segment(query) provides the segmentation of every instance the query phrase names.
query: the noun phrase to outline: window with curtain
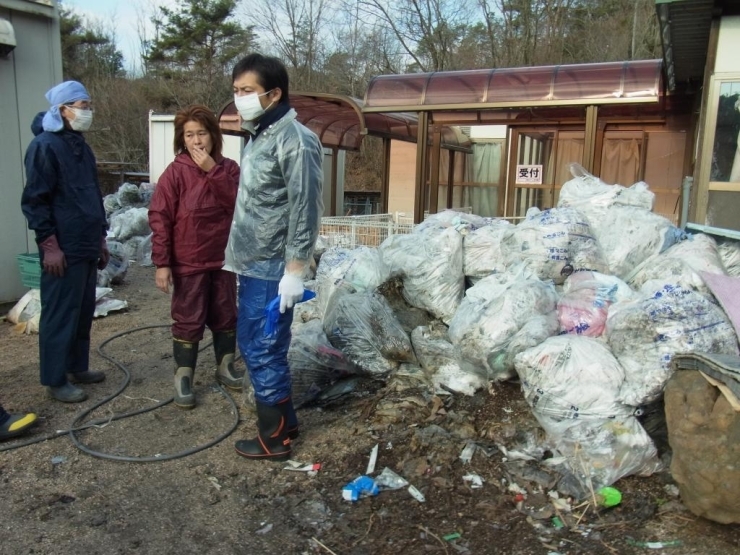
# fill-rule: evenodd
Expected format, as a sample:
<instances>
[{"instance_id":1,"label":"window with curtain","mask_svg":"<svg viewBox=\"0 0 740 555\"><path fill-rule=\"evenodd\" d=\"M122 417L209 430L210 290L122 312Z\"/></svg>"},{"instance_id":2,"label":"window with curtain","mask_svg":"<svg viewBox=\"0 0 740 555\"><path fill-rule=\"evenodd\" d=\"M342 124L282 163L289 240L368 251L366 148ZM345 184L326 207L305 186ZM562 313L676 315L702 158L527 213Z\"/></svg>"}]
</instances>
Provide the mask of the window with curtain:
<instances>
[{"instance_id":1,"label":"window with curtain","mask_svg":"<svg viewBox=\"0 0 740 555\"><path fill-rule=\"evenodd\" d=\"M642 133L633 133L629 135L617 132L612 134L606 132L604 138L602 152L600 175L601 180L609 184L618 184L629 187L639 179L641 158L642 140Z\"/></svg>"},{"instance_id":2,"label":"window with curtain","mask_svg":"<svg viewBox=\"0 0 740 555\"><path fill-rule=\"evenodd\" d=\"M498 215L499 192L503 147L505 140L493 141L473 144L473 154L466 156L466 179L461 186L462 190L459 199L459 206L472 207L472 212L481 216L494 217Z\"/></svg>"}]
</instances>

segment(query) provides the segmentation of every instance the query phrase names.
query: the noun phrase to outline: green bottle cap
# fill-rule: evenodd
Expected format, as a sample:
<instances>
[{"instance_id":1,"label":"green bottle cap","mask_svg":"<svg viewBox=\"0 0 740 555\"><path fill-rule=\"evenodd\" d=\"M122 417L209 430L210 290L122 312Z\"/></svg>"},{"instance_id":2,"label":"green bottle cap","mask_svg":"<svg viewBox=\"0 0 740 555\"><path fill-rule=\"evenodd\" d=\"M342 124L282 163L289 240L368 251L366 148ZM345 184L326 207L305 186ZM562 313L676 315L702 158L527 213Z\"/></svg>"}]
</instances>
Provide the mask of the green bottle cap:
<instances>
[{"instance_id":1,"label":"green bottle cap","mask_svg":"<svg viewBox=\"0 0 740 555\"><path fill-rule=\"evenodd\" d=\"M597 493L597 500L600 506L607 508L613 507L619 505L622 499L622 495L620 491L613 487L604 487L599 489Z\"/></svg>"}]
</instances>

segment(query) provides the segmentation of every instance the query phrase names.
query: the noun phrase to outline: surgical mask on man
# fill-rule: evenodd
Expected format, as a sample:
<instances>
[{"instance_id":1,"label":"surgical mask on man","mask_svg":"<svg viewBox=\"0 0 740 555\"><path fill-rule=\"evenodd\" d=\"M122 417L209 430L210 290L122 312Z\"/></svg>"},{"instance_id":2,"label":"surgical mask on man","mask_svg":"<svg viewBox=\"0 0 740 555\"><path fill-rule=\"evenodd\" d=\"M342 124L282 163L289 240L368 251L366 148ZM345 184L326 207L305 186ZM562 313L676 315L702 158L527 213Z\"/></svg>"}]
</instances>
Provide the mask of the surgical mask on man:
<instances>
[{"instance_id":1,"label":"surgical mask on man","mask_svg":"<svg viewBox=\"0 0 740 555\"><path fill-rule=\"evenodd\" d=\"M265 113L265 109L261 105L259 97L268 94L273 91L268 91L262 94L256 93L252 93L241 96L234 95L234 100L235 106L239 114L244 122L252 122L258 119ZM272 101L268 107L272 106L273 102Z\"/></svg>"},{"instance_id":2,"label":"surgical mask on man","mask_svg":"<svg viewBox=\"0 0 740 555\"><path fill-rule=\"evenodd\" d=\"M69 121L70 126L73 130L82 132L88 130L91 126L93 119L93 114L92 110L79 108L71 106L66 107L71 110L75 115L74 119Z\"/></svg>"}]
</instances>

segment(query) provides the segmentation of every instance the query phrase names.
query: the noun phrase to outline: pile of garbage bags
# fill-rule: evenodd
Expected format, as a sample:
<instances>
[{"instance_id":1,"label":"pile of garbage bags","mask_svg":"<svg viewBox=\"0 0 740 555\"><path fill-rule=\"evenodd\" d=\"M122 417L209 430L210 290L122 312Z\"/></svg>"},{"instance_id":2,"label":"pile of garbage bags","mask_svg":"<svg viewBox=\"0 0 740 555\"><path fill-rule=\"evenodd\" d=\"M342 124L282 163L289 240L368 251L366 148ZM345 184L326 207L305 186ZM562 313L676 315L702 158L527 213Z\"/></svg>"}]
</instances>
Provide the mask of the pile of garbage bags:
<instances>
[{"instance_id":1,"label":"pile of garbage bags","mask_svg":"<svg viewBox=\"0 0 740 555\"><path fill-rule=\"evenodd\" d=\"M107 241L111 257L108 266L98 272L98 286L118 285L123 282L130 263L135 263L145 266L151 266L151 232L148 221L148 207L155 188L154 184L144 183L137 185L130 183L123 183L116 193L107 195L102 199L109 227Z\"/></svg>"},{"instance_id":2,"label":"pile of garbage bags","mask_svg":"<svg viewBox=\"0 0 740 555\"><path fill-rule=\"evenodd\" d=\"M378 248L323 248L316 275L317 306L294 320L294 336L313 339L300 342L300 350L331 350L332 365L317 361L319 353L303 356L299 375L309 375L314 392L344 376L358 375L386 379L405 363L420 366L435 389L470 395L493 381L519 379L525 398L546 434L552 451L562 457L585 491L609 485L629 474L650 474L661 467L654 444L636 417L643 407L659 399L672 372L670 360L677 353L706 352L739 356L738 339L732 324L702 278L702 273L740 275L740 247L734 242L718 242L704 234L689 235L652 210L654 196L644 182L628 187L608 185L573 165L574 178L563 185L557 207L547 210L530 209L526 218L515 225L504 220L448 211L431 216L409 234L388 237ZM403 315L411 309L426 316L411 328ZM401 295L392 301L383 294L388 283L397 283Z\"/></svg>"}]
</instances>

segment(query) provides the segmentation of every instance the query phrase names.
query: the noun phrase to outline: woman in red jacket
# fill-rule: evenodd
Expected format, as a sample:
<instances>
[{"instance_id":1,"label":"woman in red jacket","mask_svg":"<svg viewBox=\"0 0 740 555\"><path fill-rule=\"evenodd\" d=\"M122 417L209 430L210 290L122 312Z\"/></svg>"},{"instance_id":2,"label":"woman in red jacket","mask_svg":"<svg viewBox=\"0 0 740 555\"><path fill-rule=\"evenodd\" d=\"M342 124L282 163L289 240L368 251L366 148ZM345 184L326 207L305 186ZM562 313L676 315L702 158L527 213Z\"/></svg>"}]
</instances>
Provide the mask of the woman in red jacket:
<instances>
[{"instance_id":1,"label":"woman in red jacket","mask_svg":"<svg viewBox=\"0 0 740 555\"><path fill-rule=\"evenodd\" d=\"M221 155L223 139L216 118L207 107L196 105L180 110L175 117L174 160L165 170L158 181L149 209L149 221L152 232L152 260L156 268L155 280L157 288L168 294L173 287L171 305L173 345L175 364L175 405L189 410L195 407L195 397L192 389L194 370L197 362L198 346L207 325L211 331L217 364L216 381L230 388L241 389L243 374L234 370L237 312L235 275L222 269L237 193L239 178L239 167L236 162Z\"/></svg>"}]
</instances>

